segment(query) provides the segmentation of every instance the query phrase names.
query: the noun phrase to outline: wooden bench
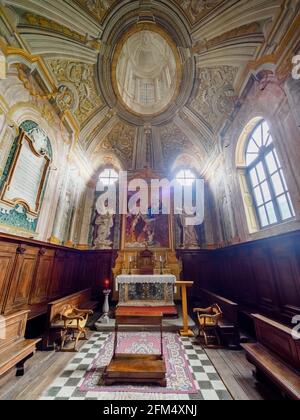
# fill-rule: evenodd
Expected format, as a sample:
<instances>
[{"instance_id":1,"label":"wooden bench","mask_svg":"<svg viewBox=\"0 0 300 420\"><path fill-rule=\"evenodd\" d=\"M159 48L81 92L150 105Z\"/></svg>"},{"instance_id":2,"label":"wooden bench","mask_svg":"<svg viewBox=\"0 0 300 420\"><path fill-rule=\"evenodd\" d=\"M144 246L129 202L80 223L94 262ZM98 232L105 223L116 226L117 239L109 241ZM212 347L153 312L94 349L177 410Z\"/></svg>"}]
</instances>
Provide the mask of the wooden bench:
<instances>
[{"instance_id":1,"label":"wooden bench","mask_svg":"<svg viewBox=\"0 0 300 420\"><path fill-rule=\"evenodd\" d=\"M98 302L92 300L91 295L92 289L85 289L85 290L78 292L55 301L48 303L47 319L46 332L43 337L43 348L46 349L53 348L56 340L61 338L61 334L63 327L63 321L60 325L57 321L58 316L62 313L63 309L68 305L75 307L79 309L87 309L94 310L98 306Z\"/></svg>"},{"instance_id":2,"label":"wooden bench","mask_svg":"<svg viewBox=\"0 0 300 420\"><path fill-rule=\"evenodd\" d=\"M10 315L4 316L0 318L0 376L7 372L12 368L16 366L17 370L15 375L20 376L24 376L24 365L27 360L33 356L36 351L36 345L41 341L40 339L30 340L26 340L24 337L29 311L21 311Z\"/></svg>"},{"instance_id":3,"label":"wooden bench","mask_svg":"<svg viewBox=\"0 0 300 420\"><path fill-rule=\"evenodd\" d=\"M257 343L253 343L243 344L242 346L246 353L248 360L257 368L258 378L261 373L269 378L282 392L286 396L295 400L300 400L300 341L293 338L292 333L292 329L261 315L255 314L253 317L255 324L257 339Z\"/></svg>"},{"instance_id":4,"label":"wooden bench","mask_svg":"<svg viewBox=\"0 0 300 420\"><path fill-rule=\"evenodd\" d=\"M207 307L216 304L221 308L223 315L218 327L221 340L223 344L229 347L239 347L240 341L239 329L238 324L238 313L239 305L229 300L209 291L205 289L200 289L200 298L202 305L207 306Z\"/></svg>"}]
</instances>

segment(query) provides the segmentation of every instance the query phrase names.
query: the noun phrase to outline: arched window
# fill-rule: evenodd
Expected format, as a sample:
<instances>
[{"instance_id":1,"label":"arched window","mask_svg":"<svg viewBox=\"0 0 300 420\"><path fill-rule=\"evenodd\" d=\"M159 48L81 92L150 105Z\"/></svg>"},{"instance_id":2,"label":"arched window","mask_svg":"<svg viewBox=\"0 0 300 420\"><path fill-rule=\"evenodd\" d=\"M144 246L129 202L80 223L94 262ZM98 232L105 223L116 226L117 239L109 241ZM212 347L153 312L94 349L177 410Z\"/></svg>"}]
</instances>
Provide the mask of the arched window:
<instances>
[{"instance_id":1,"label":"arched window","mask_svg":"<svg viewBox=\"0 0 300 420\"><path fill-rule=\"evenodd\" d=\"M111 168L107 168L100 173L99 177L99 181L105 186L109 186L114 184L119 181L119 176L117 172L113 169Z\"/></svg>"},{"instance_id":2,"label":"arched window","mask_svg":"<svg viewBox=\"0 0 300 420\"><path fill-rule=\"evenodd\" d=\"M192 186L194 183L196 179L196 177L194 173L190 170L188 169L184 169L186 170L181 170L177 173L176 178L177 181L183 186Z\"/></svg>"},{"instance_id":3,"label":"arched window","mask_svg":"<svg viewBox=\"0 0 300 420\"><path fill-rule=\"evenodd\" d=\"M264 119L254 129L248 139L246 150L246 172L249 185L253 198L258 218L261 228L265 228L269 226L277 224L292 218L296 215L295 214L290 195L279 157L278 156L268 124Z\"/></svg>"}]
</instances>

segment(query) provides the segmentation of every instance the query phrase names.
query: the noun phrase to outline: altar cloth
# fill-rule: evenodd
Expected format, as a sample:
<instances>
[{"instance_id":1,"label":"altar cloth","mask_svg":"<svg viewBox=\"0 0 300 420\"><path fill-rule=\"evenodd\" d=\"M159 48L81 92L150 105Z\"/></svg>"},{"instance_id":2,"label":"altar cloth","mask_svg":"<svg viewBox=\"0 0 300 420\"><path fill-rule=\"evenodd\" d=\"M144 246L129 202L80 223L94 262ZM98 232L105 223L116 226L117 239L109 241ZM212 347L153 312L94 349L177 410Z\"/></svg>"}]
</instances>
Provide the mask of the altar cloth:
<instances>
[{"instance_id":1,"label":"altar cloth","mask_svg":"<svg viewBox=\"0 0 300 420\"><path fill-rule=\"evenodd\" d=\"M118 291L119 288L119 284L127 284L142 283L144 284L149 283L153 283L174 284L175 286L176 281L176 277L173 275L119 275L116 279L116 290Z\"/></svg>"},{"instance_id":2,"label":"altar cloth","mask_svg":"<svg viewBox=\"0 0 300 420\"><path fill-rule=\"evenodd\" d=\"M176 277L173 275L121 275L116 278L116 288L119 293L119 306L163 306L167 305L174 306L174 290L176 281Z\"/></svg>"}]
</instances>

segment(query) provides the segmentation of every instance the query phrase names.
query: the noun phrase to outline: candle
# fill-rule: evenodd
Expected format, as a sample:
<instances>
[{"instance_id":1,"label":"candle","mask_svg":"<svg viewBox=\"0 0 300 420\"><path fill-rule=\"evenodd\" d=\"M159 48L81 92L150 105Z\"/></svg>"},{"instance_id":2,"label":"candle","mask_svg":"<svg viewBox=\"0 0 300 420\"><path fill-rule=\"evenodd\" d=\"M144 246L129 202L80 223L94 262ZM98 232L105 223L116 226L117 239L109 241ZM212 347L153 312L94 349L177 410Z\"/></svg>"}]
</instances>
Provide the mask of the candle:
<instances>
[{"instance_id":1,"label":"candle","mask_svg":"<svg viewBox=\"0 0 300 420\"><path fill-rule=\"evenodd\" d=\"M163 260L163 257L161 255L160 257L160 261L162 264Z\"/></svg>"},{"instance_id":2,"label":"candle","mask_svg":"<svg viewBox=\"0 0 300 420\"><path fill-rule=\"evenodd\" d=\"M107 278L104 282L104 285L106 289L108 289L110 285L110 282Z\"/></svg>"}]
</instances>

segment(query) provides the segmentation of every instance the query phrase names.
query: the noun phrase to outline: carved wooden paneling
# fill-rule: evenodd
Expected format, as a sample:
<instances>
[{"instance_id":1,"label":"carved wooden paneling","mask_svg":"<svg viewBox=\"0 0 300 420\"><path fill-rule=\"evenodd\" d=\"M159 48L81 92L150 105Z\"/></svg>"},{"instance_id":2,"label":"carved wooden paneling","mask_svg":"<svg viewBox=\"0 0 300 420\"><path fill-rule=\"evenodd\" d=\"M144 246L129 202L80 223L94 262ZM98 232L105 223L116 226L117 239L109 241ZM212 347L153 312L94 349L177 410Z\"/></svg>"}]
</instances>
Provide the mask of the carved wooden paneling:
<instances>
[{"instance_id":1,"label":"carved wooden paneling","mask_svg":"<svg viewBox=\"0 0 300 420\"><path fill-rule=\"evenodd\" d=\"M87 288L92 288L95 296L99 296L104 284L104 279L111 277L114 251L81 251L17 237L0 233L0 314L9 314L22 309L30 309L29 320L46 312L48 303L54 300Z\"/></svg>"},{"instance_id":2,"label":"carved wooden paneling","mask_svg":"<svg viewBox=\"0 0 300 420\"><path fill-rule=\"evenodd\" d=\"M192 293L197 293L198 288L205 288L238 303L250 311L262 313L289 324L293 316L300 314L300 231L282 235L212 251L179 251L180 256L183 262L183 279L193 279L196 283ZM209 252L210 258L206 258ZM213 270L211 262L213 260Z\"/></svg>"},{"instance_id":3,"label":"carved wooden paneling","mask_svg":"<svg viewBox=\"0 0 300 420\"><path fill-rule=\"evenodd\" d=\"M16 250L18 246L17 244L13 244L0 242L0 313L2 313L4 309L5 298L9 287L9 283L11 278L12 273L14 269L14 265L16 257Z\"/></svg>"},{"instance_id":4,"label":"carved wooden paneling","mask_svg":"<svg viewBox=\"0 0 300 420\"><path fill-rule=\"evenodd\" d=\"M12 278L10 284L8 295L6 300L5 305L4 313L11 313L20 309L24 308L29 302L30 293L34 277L35 270L38 256L38 248L31 247L20 245L17 249L17 256L15 264L15 268L12 274Z\"/></svg>"},{"instance_id":5,"label":"carved wooden paneling","mask_svg":"<svg viewBox=\"0 0 300 420\"><path fill-rule=\"evenodd\" d=\"M67 254L66 252L61 250L57 250L55 256L52 274L49 296L51 300L53 300L61 296L62 296L62 292L64 289L64 283L65 277L64 277L66 261Z\"/></svg>"},{"instance_id":6,"label":"carved wooden paneling","mask_svg":"<svg viewBox=\"0 0 300 420\"><path fill-rule=\"evenodd\" d=\"M55 251L43 248L42 247L39 251L38 263L37 264L34 281L32 287L30 299L30 305L45 303L47 302L50 285L55 254Z\"/></svg>"},{"instance_id":7,"label":"carved wooden paneling","mask_svg":"<svg viewBox=\"0 0 300 420\"><path fill-rule=\"evenodd\" d=\"M275 269L275 277L279 292L279 304L282 315L288 319L292 317L297 313L300 313L300 271L294 246L288 243L278 243L273 249L273 262Z\"/></svg>"},{"instance_id":8,"label":"carved wooden paneling","mask_svg":"<svg viewBox=\"0 0 300 420\"><path fill-rule=\"evenodd\" d=\"M62 286L64 294L68 294L73 292L76 288L77 280L77 275L78 277L80 267L78 263L80 260L79 255L75 253L68 253L66 256L65 263L65 267Z\"/></svg>"},{"instance_id":9,"label":"carved wooden paneling","mask_svg":"<svg viewBox=\"0 0 300 420\"><path fill-rule=\"evenodd\" d=\"M257 297L258 301L257 303L263 312L277 313L281 310L279 309L278 292L276 284L274 280L274 272L272 264L270 264L272 254L269 249L261 245L261 247L253 249L251 253L251 259L254 263L252 264L254 276L254 282L257 288Z\"/></svg>"}]
</instances>

